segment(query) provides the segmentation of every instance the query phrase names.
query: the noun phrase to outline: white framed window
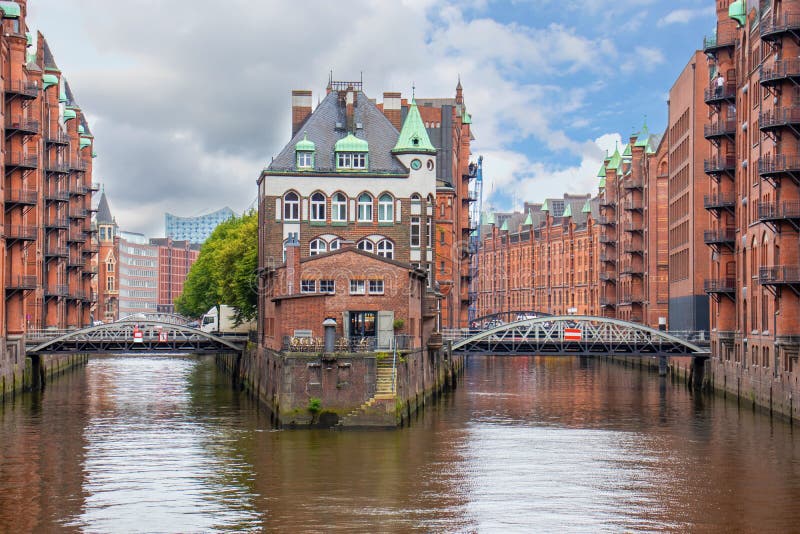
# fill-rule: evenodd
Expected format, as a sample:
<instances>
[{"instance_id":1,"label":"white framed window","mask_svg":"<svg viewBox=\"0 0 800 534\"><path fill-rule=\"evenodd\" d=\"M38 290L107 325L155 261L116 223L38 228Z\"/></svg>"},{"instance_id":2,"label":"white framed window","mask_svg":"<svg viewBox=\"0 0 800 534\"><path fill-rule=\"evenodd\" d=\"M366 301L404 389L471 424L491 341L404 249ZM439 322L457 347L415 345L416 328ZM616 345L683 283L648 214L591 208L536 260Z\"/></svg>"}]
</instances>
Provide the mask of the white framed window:
<instances>
[{"instance_id":1,"label":"white framed window","mask_svg":"<svg viewBox=\"0 0 800 534\"><path fill-rule=\"evenodd\" d=\"M316 293L316 280L301 280L301 293Z\"/></svg>"},{"instance_id":2,"label":"white framed window","mask_svg":"<svg viewBox=\"0 0 800 534\"><path fill-rule=\"evenodd\" d=\"M357 247L360 251L361 250L368 252L374 252L374 245L371 240L365 239L358 242Z\"/></svg>"},{"instance_id":3,"label":"white framed window","mask_svg":"<svg viewBox=\"0 0 800 534\"><path fill-rule=\"evenodd\" d=\"M380 196L378 206L378 222L393 222L394 216L394 199L390 194L386 193Z\"/></svg>"},{"instance_id":4,"label":"white framed window","mask_svg":"<svg viewBox=\"0 0 800 534\"><path fill-rule=\"evenodd\" d=\"M367 169L367 153L363 152L339 152L337 155L337 169Z\"/></svg>"},{"instance_id":5,"label":"white framed window","mask_svg":"<svg viewBox=\"0 0 800 534\"><path fill-rule=\"evenodd\" d=\"M330 251L338 250L339 249L341 245L340 240L339 238L335 238L330 241L328 247Z\"/></svg>"},{"instance_id":6,"label":"white framed window","mask_svg":"<svg viewBox=\"0 0 800 534\"><path fill-rule=\"evenodd\" d=\"M372 196L368 193L362 193L358 198L358 222L372 222L373 218L373 200Z\"/></svg>"},{"instance_id":7,"label":"white framed window","mask_svg":"<svg viewBox=\"0 0 800 534\"><path fill-rule=\"evenodd\" d=\"M317 192L311 195L311 221L326 221L326 198L321 192Z\"/></svg>"},{"instance_id":8,"label":"white framed window","mask_svg":"<svg viewBox=\"0 0 800 534\"><path fill-rule=\"evenodd\" d=\"M306 168L313 168L314 164L313 152L307 151L298 151L297 154L297 167L301 169Z\"/></svg>"},{"instance_id":9,"label":"white framed window","mask_svg":"<svg viewBox=\"0 0 800 534\"><path fill-rule=\"evenodd\" d=\"M421 229L420 224L420 217L416 216L412 216L410 220L410 247L420 247L420 243L421 239L420 233Z\"/></svg>"},{"instance_id":10,"label":"white framed window","mask_svg":"<svg viewBox=\"0 0 800 534\"><path fill-rule=\"evenodd\" d=\"M354 280L350 279L350 295L365 295L365 280Z\"/></svg>"},{"instance_id":11,"label":"white framed window","mask_svg":"<svg viewBox=\"0 0 800 534\"><path fill-rule=\"evenodd\" d=\"M285 194L284 199L284 219L291 221L299 221L300 218L299 213L299 197L295 192L290 192Z\"/></svg>"},{"instance_id":12,"label":"white framed window","mask_svg":"<svg viewBox=\"0 0 800 534\"><path fill-rule=\"evenodd\" d=\"M335 293L335 280L320 280L319 287L319 292L322 293L332 294Z\"/></svg>"},{"instance_id":13,"label":"white framed window","mask_svg":"<svg viewBox=\"0 0 800 534\"><path fill-rule=\"evenodd\" d=\"M377 247L377 255L389 259L393 259L394 244L389 240L385 239L378 242Z\"/></svg>"},{"instance_id":14,"label":"white framed window","mask_svg":"<svg viewBox=\"0 0 800 534\"><path fill-rule=\"evenodd\" d=\"M432 247L434 241L433 238L433 232L432 217L426 217L426 230L427 242L425 246Z\"/></svg>"},{"instance_id":15,"label":"white framed window","mask_svg":"<svg viewBox=\"0 0 800 534\"><path fill-rule=\"evenodd\" d=\"M369 294L380 295L384 294L384 280L369 280L369 287L368 285Z\"/></svg>"},{"instance_id":16,"label":"white framed window","mask_svg":"<svg viewBox=\"0 0 800 534\"><path fill-rule=\"evenodd\" d=\"M321 239L315 239L310 242L309 247L309 255L312 256L317 255L323 253L327 251L327 245L325 241Z\"/></svg>"},{"instance_id":17,"label":"white framed window","mask_svg":"<svg viewBox=\"0 0 800 534\"><path fill-rule=\"evenodd\" d=\"M108 276L107 279L106 290L109 291L113 291L115 288L115 280L113 276Z\"/></svg>"},{"instance_id":18,"label":"white framed window","mask_svg":"<svg viewBox=\"0 0 800 534\"><path fill-rule=\"evenodd\" d=\"M332 198L332 210L331 219L335 222L347 222L347 197L342 193L336 193Z\"/></svg>"},{"instance_id":19,"label":"white framed window","mask_svg":"<svg viewBox=\"0 0 800 534\"><path fill-rule=\"evenodd\" d=\"M115 270L115 266L113 262L107 262L106 265L106 272L111 273L113 273Z\"/></svg>"}]
</instances>

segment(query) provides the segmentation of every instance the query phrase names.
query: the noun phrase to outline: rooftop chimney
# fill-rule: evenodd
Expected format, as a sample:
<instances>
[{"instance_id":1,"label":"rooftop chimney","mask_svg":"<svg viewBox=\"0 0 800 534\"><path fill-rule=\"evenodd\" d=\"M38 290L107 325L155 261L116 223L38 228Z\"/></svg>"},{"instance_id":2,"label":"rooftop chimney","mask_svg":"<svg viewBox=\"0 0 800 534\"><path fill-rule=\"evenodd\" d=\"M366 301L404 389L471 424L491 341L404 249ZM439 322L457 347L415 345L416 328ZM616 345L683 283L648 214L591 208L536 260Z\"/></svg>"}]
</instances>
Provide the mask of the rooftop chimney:
<instances>
[{"instance_id":1,"label":"rooftop chimney","mask_svg":"<svg viewBox=\"0 0 800 534\"><path fill-rule=\"evenodd\" d=\"M300 292L300 280L301 276L300 263L300 253L299 242L296 234L290 233L287 240L286 247L286 295L293 295Z\"/></svg>"},{"instance_id":2,"label":"rooftop chimney","mask_svg":"<svg viewBox=\"0 0 800 534\"><path fill-rule=\"evenodd\" d=\"M384 114L399 132L402 126L401 105L402 97L400 92L383 92L383 110Z\"/></svg>"},{"instance_id":3,"label":"rooftop chimney","mask_svg":"<svg viewBox=\"0 0 800 534\"><path fill-rule=\"evenodd\" d=\"M312 91L308 90L292 90L292 137L294 137L300 130L312 112Z\"/></svg>"}]
</instances>

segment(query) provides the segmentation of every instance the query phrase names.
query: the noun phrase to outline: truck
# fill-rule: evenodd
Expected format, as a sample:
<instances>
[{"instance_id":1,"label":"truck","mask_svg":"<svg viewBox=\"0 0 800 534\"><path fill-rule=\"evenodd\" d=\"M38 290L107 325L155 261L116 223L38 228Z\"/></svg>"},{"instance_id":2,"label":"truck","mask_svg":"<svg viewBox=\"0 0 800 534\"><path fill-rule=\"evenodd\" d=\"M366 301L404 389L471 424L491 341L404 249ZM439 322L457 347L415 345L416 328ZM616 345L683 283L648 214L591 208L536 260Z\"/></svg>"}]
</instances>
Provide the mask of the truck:
<instances>
[{"instance_id":1,"label":"truck","mask_svg":"<svg viewBox=\"0 0 800 534\"><path fill-rule=\"evenodd\" d=\"M255 321L243 322L240 324L236 325L236 308L225 304L212 307L202 318L200 324L200 329L205 332L216 334L246 334L250 331L256 329Z\"/></svg>"}]
</instances>

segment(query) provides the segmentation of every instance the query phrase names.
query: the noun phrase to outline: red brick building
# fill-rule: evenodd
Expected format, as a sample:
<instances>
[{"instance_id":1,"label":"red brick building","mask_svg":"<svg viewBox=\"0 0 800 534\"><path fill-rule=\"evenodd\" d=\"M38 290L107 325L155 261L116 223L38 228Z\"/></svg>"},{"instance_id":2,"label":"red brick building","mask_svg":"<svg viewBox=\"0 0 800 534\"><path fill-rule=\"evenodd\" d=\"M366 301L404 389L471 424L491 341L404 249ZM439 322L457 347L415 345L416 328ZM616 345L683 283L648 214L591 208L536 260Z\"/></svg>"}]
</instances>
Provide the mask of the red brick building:
<instances>
[{"instance_id":1,"label":"red brick building","mask_svg":"<svg viewBox=\"0 0 800 534\"><path fill-rule=\"evenodd\" d=\"M118 241L117 237L118 227L111 213L109 204L105 192L102 192L98 205L95 220L97 231L96 241L98 249L97 261L94 267L97 273L97 304L94 311L94 320L101 320L105 322L112 322L119 318L119 291L118 276L119 264Z\"/></svg>"},{"instance_id":2,"label":"red brick building","mask_svg":"<svg viewBox=\"0 0 800 534\"><path fill-rule=\"evenodd\" d=\"M151 238L149 244L158 246L158 295L157 312L174 313L175 300L181 295L189 271L199 255L200 245L191 243L187 240L173 240L169 238Z\"/></svg>"},{"instance_id":3,"label":"red brick building","mask_svg":"<svg viewBox=\"0 0 800 534\"><path fill-rule=\"evenodd\" d=\"M292 91L293 138L263 172L259 180L259 266L263 274L283 263L285 243L297 238L302 259L338 250L344 242L353 241L358 249L427 272L428 291L444 297L445 319L454 324L466 319L468 304L468 255L462 259L462 243L468 242L470 227L468 204L462 197L468 197L470 123L459 83L455 99L422 99L407 104L398 93L384 93L384 103L374 104L363 92L361 82L329 82L325 97L313 111L310 91ZM260 312L265 311L266 299L260 299Z\"/></svg>"},{"instance_id":4,"label":"red brick building","mask_svg":"<svg viewBox=\"0 0 800 534\"><path fill-rule=\"evenodd\" d=\"M713 77L706 94L713 125L726 132L722 142L709 137L711 179L707 189L710 227L715 241L706 240L712 249L706 288L711 295L712 348L715 379L721 387L740 387L759 402L784 413L797 413L800 391L796 385L800 352L800 159L800 115L798 81L800 77L800 46L796 38L800 29L800 0L764 1L749 9L746 2L717 0L717 33L703 43ZM718 84L717 72L722 74L725 83Z\"/></svg>"},{"instance_id":5,"label":"red brick building","mask_svg":"<svg viewBox=\"0 0 800 534\"><path fill-rule=\"evenodd\" d=\"M91 241L93 230L90 224L91 196L95 189L92 183L93 138L83 112L78 105L43 36L30 34L26 24L27 2L0 2L1 23L0 46L2 73L0 83L5 101L2 111L4 177L3 200L5 207L3 241L5 252L0 264L3 270L4 306L0 307L0 339L16 339L30 329L79 327L89 323L92 302L90 258L98 251Z\"/></svg>"},{"instance_id":6,"label":"red brick building","mask_svg":"<svg viewBox=\"0 0 800 534\"><path fill-rule=\"evenodd\" d=\"M428 334L433 331L436 314L436 299L430 296L427 286L425 272L408 264L369 253L354 247L352 243L345 243L337 250L301 258L300 243L291 239L287 246L287 261L274 269L267 269L264 278L265 297L262 318L264 346L275 351L285 349L290 338L302 330L313 338L323 338L323 320L335 317L337 338L349 340L369 340L378 349L391 347L393 335L400 334L407 338L406 347L421 347Z\"/></svg>"},{"instance_id":7,"label":"red brick building","mask_svg":"<svg viewBox=\"0 0 800 534\"><path fill-rule=\"evenodd\" d=\"M525 204L523 213L500 213L489 215L481 227L482 239L479 250L478 317L509 311L533 311L551 314L584 314L595 315L599 313L597 272L599 267L598 252L599 227L595 221L599 204L588 195L580 196L566 195L562 198L547 199L543 204Z\"/></svg>"}]
</instances>

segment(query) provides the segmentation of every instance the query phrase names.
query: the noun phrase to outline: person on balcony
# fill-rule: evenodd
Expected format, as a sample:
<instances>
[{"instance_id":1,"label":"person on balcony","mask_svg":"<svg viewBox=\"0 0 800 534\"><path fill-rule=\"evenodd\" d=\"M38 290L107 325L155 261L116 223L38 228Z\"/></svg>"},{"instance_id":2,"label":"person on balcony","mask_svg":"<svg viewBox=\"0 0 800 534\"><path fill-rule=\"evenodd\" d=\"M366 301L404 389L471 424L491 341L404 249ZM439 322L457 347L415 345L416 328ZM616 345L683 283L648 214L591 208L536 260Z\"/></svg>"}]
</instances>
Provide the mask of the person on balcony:
<instances>
[{"instance_id":1,"label":"person on balcony","mask_svg":"<svg viewBox=\"0 0 800 534\"><path fill-rule=\"evenodd\" d=\"M721 72L717 74L716 85L716 95L717 97L721 97L723 93L725 83L725 79Z\"/></svg>"}]
</instances>

